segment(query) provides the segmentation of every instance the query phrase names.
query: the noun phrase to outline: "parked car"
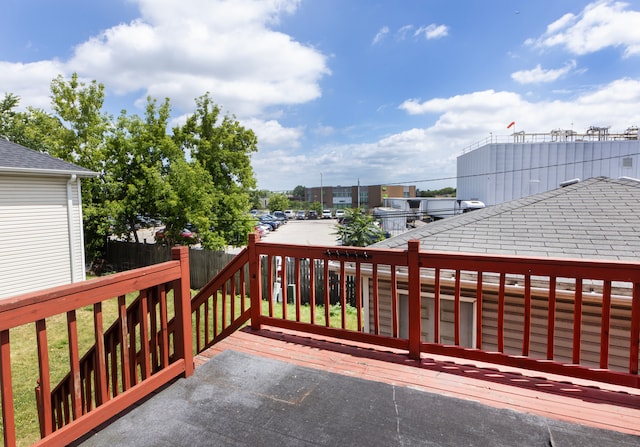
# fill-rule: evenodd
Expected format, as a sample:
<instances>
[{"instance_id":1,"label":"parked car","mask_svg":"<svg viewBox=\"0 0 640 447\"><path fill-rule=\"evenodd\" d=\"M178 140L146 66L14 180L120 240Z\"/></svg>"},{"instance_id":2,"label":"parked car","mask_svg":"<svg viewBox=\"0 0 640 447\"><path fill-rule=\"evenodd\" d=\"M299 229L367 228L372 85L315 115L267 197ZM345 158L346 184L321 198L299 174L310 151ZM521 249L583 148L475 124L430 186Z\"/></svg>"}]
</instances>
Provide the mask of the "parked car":
<instances>
[{"instance_id":1,"label":"parked car","mask_svg":"<svg viewBox=\"0 0 640 447\"><path fill-rule=\"evenodd\" d=\"M336 219L340 219L344 217L345 215L345 211L342 209L337 209L335 212L335 217Z\"/></svg>"},{"instance_id":2,"label":"parked car","mask_svg":"<svg viewBox=\"0 0 640 447\"><path fill-rule=\"evenodd\" d=\"M179 238L184 239L190 243L196 243L198 238L196 233L185 227L179 234ZM164 243L166 240L166 228L162 228L155 232L155 239L157 243Z\"/></svg>"},{"instance_id":3,"label":"parked car","mask_svg":"<svg viewBox=\"0 0 640 447\"><path fill-rule=\"evenodd\" d=\"M318 213L316 211L312 210L310 210L308 214L308 219L313 220L318 219Z\"/></svg>"},{"instance_id":4,"label":"parked car","mask_svg":"<svg viewBox=\"0 0 640 447\"><path fill-rule=\"evenodd\" d=\"M292 220L296 218L296 214L294 210L288 209L289 210L284 210L284 213L287 218L288 219L292 219Z\"/></svg>"},{"instance_id":5,"label":"parked car","mask_svg":"<svg viewBox=\"0 0 640 447\"><path fill-rule=\"evenodd\" d=\"M279 220L280 220L284 223L286 223L288 219L285 213L281 211L275 211L271 214L275 217Z\"/></svg>"},{"instance_id":6,"label":"parked car","mask_svg":"<svg viewBox=\"0 0 640 447\"><path fill-rule=\"evenodd\" d=\"M298 220L302 220L306 219L306 212L303 210L298 210L296 214L296 219Z\"/></svg>"},{"instance_id":7,"label":"parked car","mask_svg":"<svg viewBox=\"0 0 640 447\"><path fill-rule=\"evenodd\" d=\"M325 219L331 219L332 215L331 209L324 209L322 212L322 218Z\"/></svg>"},{"instance_id":8,"label":"parked car","mask_svg":"<svg viewBox=\"0 0 640 447\"><path fill-rule=\"evenodd\" d=\"M281 221L270 215L266 214L267 215L260 216L259 223L268 225L270 226L272 231L276 230L282 225Z\"/></svg>"}]
</instances>

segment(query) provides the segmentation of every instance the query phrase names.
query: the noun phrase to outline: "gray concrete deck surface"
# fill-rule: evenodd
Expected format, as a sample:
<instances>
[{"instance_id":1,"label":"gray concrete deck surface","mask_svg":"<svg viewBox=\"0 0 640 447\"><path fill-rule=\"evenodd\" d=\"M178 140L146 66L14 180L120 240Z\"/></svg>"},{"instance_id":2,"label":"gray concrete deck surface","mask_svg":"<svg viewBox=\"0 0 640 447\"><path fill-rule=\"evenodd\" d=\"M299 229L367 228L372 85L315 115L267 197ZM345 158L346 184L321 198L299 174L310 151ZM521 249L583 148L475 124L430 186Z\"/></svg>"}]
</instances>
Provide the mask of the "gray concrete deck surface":
<instances>
[{"instance_id":1,"label":"gray concrete deck surface","mask_svg":"<svg viewBox=\"0 0 640 447\"><path fill-rule=\"evenodd\" d=\"M640 437L562 422L417 390L407 387L400 387L298 366L227 349L198 368L192 377L180 380L78 444L84 447L105 446L410 446L594 446L640 446Z\"/></svg>"}]
</instances>

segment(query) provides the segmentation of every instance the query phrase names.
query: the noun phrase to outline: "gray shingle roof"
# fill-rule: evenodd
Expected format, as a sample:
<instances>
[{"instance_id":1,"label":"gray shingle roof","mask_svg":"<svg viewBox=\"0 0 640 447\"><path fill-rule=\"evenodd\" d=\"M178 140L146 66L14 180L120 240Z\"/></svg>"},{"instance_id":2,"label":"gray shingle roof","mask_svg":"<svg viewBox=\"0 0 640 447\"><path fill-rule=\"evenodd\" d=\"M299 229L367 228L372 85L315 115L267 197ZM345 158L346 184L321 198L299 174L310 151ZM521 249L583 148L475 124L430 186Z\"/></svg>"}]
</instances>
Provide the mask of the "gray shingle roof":
<instances>
[{"instance_id":1,"label":"gray shingle roof","mask_svg":"<svg viewBox=\"0 0 640 447\"><path fill-rule=\"evenodd\" d=\"M78 176L89 177L97 175L96 173L90 170L62 160L53 157L45 153L39 152L9 141L0 136L0 172L26 173L39 174L70 175L74 174Z\"/></svg>"},{"instance_id":2,"label":"gray shingle roof","mask_svg":"<svg viewBox=\"0 0 640 447\"><path fill-rule=\"evenodd\" d=\"M421 250L426 250L555 257L595 259L636 260L640 257L640 182L632 179L612 179L596 177L575 184L427 224L374 245L381 248L406 248L408 240L417 239L421 241Z\"/></svg>"}]
</instances>

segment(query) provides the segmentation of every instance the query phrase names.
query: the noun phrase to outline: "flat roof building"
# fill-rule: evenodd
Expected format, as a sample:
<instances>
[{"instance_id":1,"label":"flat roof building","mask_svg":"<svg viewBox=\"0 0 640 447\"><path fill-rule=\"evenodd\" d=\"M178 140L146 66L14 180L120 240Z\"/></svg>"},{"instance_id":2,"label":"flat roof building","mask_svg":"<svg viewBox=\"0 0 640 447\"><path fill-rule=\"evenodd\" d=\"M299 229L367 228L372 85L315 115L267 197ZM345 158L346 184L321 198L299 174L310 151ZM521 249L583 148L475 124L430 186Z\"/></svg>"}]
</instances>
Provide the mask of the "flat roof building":
<instances>
[{"instance_id":1,"label":"flat roof building","mask_svg":"<svg viewBox=\"0 0 640 447\"><path fill-rule=\"evenodd\" d=\"M308 203L320 202L323 209L328 208L334 209L357 208L371 209L375 207L382 206L385 198L394 197L416 197L416 189L415 185L374 185L363 186L356 185L354 186L327 186L306 188L305 198Z\"/></svg>"}]
</instances>

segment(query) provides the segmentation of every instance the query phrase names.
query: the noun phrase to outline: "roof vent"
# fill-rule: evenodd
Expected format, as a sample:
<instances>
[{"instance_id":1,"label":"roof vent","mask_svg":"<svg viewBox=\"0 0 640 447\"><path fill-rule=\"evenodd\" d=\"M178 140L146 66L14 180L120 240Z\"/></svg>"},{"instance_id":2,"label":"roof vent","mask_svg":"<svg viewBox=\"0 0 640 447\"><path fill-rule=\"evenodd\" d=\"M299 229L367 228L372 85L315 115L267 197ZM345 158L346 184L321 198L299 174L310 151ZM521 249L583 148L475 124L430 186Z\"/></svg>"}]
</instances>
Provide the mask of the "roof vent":
<instances>
[{"instance_id":1,"label":"roof vent","mask_svg":"<svg viewBox=\"0 0 640 447\"><path fill-rule=\"evenodd\" d=\"M580 182L580 178L575 178L573 179L564 181L559 184L560 187L564 187L575 184Z\"/></svg>"}]
</instances>

